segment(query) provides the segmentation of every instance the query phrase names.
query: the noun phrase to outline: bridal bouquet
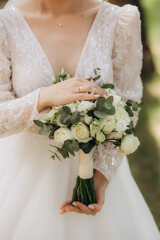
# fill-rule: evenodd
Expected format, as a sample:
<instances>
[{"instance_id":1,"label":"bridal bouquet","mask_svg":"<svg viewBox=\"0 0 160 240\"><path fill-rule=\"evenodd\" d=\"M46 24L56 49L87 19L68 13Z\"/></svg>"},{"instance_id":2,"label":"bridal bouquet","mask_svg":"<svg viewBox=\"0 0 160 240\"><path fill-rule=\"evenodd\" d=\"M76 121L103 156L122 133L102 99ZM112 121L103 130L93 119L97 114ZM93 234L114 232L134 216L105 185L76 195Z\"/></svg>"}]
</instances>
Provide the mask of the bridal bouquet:
<instances>
[{"instance_id":1,"label":"bridal bouquet","mask_svg":"<svg viewBox=\"0 0 160 240\"><path fill-rule=\"evenodd\" d=\"M128 154L133 153L138 147L140 143L138 139L134 134L135 130L132 118L134 115L134 111L138 111L142 104L129 100L124 103L119 95L117 95L113 84L106 84L101 87L107 92L108 98L99 97L99 99L87 101L78 101L62 106L52 107L48 113L44 117L41 121L37 120L33 122L41 128L38 133L42 135L47 134L50 139L54 139L56 146L52 145L49 145L55 148L55 152L51 151L53 159L57 158L61 160L60 155L64 158L68 158L70 154L75 156L75 152L79 151L79 170L76 185L73 191L72 202L79 201L86 205L92 203L96 203L96 199L94 190L93 167L93 159L92 157L95 146L108 142L112 143L114 148L118 148L121 153ZM59 74L59 81L65 80L71 76L62 70ZM94 69L95 77L90 76L94 82L101 77L98 73L100 69ZM53 84L57 84L57 80L54 80Z\"/></svg>"}]
</instances>

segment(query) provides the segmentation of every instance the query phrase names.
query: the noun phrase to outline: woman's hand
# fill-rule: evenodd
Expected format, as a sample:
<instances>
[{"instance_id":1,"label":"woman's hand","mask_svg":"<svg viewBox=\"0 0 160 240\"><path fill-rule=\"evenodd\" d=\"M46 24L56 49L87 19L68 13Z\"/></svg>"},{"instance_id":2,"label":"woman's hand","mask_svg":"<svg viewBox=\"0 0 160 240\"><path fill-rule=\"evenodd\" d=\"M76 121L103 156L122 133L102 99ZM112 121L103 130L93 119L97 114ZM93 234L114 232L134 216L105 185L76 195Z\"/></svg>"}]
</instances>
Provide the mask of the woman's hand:
<instances>
[{"instance_id":1,"label":"woman's hand","mask_svg":"<svg viewBox=\"0 0 160 240\"><path fill-rule=\"evenodd\" d=\"M88 206L85 205L79 202L74 202L74 207L71 203L71 201L64 202L60 207L61 211L60 213L63 214L68 212L72 212L83 213L89 215L95 215L101 210L105 200L105 190L108 185L109 182L108 181L103 174L96 170L94 170L94 187L96 195L97 204L91 204Z\"/></svg>"},{"instance_id":2,"label":"woman's hand","mask_svg":"<svg viewBox=\"0 0 160 240\"><path fill-rule=\"evenodd\" d=\"M88 78L84 79L76 77L74 77L67 80L42 88L39 94L38 102L37 106L38 112L42 111L45 108L51 106L56 106L68 104L77 100L91 100L96 99L100 96L105 97L107 97L103 95L107 95L106 91L97 86L94 82L90 82L89 80L91 80ZM81 92L79 92L79 88L81 88ZM94 94L88 94L92 92L94 92Z\"/></svg>"}]
</instances>

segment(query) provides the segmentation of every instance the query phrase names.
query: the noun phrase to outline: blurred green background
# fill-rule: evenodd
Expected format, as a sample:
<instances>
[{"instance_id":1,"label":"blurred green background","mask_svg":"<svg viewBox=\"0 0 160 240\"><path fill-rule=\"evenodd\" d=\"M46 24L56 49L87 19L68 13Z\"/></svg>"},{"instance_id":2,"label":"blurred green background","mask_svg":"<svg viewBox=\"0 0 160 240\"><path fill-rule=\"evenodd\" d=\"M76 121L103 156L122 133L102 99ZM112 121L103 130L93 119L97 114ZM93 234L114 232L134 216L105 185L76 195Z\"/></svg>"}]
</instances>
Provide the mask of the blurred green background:
<instances>
[{"instance_id":1,"label":"blurred green background","mask_svg":"<svg viewBox=\"0 0 160 240\"><path fill-rule=\"evenodd\" d=\"M144 50L144 59L142 75L142 79L144 86L144 94L143 98L144 104L143 108L140 113L139 117L139 121L137 125L137 134L141 141L141 145L138 151L133 154L129 157L129 161L131 168L132 173L145 199L151 210L157 224L160 230L160 0L111 0L110 2L120 5L130 3L138 6L141 12L142 26L142 35ZM6 1L0 0L0 8L2 8Z\"/></svg>"}]
</instances>

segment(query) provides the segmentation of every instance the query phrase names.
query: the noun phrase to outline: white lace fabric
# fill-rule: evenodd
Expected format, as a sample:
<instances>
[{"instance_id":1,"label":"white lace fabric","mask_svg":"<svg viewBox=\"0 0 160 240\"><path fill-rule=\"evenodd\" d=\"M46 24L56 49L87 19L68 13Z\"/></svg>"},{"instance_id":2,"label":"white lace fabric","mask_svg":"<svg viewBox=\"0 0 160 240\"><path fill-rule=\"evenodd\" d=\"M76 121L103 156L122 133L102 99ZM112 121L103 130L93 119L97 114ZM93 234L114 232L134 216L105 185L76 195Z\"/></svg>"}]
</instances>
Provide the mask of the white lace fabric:
<instances>
[{"instance_id":1,"label":"white lace fabric","mask_svg":"<svg viewBox=\"0 0 160 240\"><path fill-rule=\"evenodd\" d=\"M40 45L18 10L14 6L10 6L0 11L0 137L6 137L24 131L37 137L41 137L38 134L38 127L34 125L33 120L41 118L48 109L46 109L40 113L37 110L37 104L39 93L41 88L52 84L53 71ZM92 74L95 67L100 67L102 78L97 81L98 86L107 83L115 83L115 89L125 102L126 99L132 99L140 102L142 95L142 84L140 75L142 66L141 20L137 7L128 4L121 7L105 2L103 2L93 25L85 43L76 73L77 77L87 77ZM102 172L110 182L121 162L124 156L121 154L109 144L105 146L101 144L96 147L94 158L94 168ZM133 120L136 126L138 118L138 112Z\"/></svg>"}]
</instances>

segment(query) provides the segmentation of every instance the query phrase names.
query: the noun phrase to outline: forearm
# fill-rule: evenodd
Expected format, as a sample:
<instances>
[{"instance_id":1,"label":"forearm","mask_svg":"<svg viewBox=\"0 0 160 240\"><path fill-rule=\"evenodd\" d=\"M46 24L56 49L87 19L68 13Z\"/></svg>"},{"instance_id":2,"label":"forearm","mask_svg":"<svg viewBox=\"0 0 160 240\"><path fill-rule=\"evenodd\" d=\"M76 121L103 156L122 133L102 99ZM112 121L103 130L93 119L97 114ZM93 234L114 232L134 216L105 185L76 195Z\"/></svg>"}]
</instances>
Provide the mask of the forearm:
<instances>
[{"instance_id":1,"label":"forearm","mask_svg":"<svg viewBox=\"0 0 160 240\"><path fill-rule=\"evenodd\" d=\"M94 176L95 188L96 192L98 190L105 190L107 187L109 183L109 182L105 176L99 171L96 169L94 169Z\"/></svg>"}]
</instances>

